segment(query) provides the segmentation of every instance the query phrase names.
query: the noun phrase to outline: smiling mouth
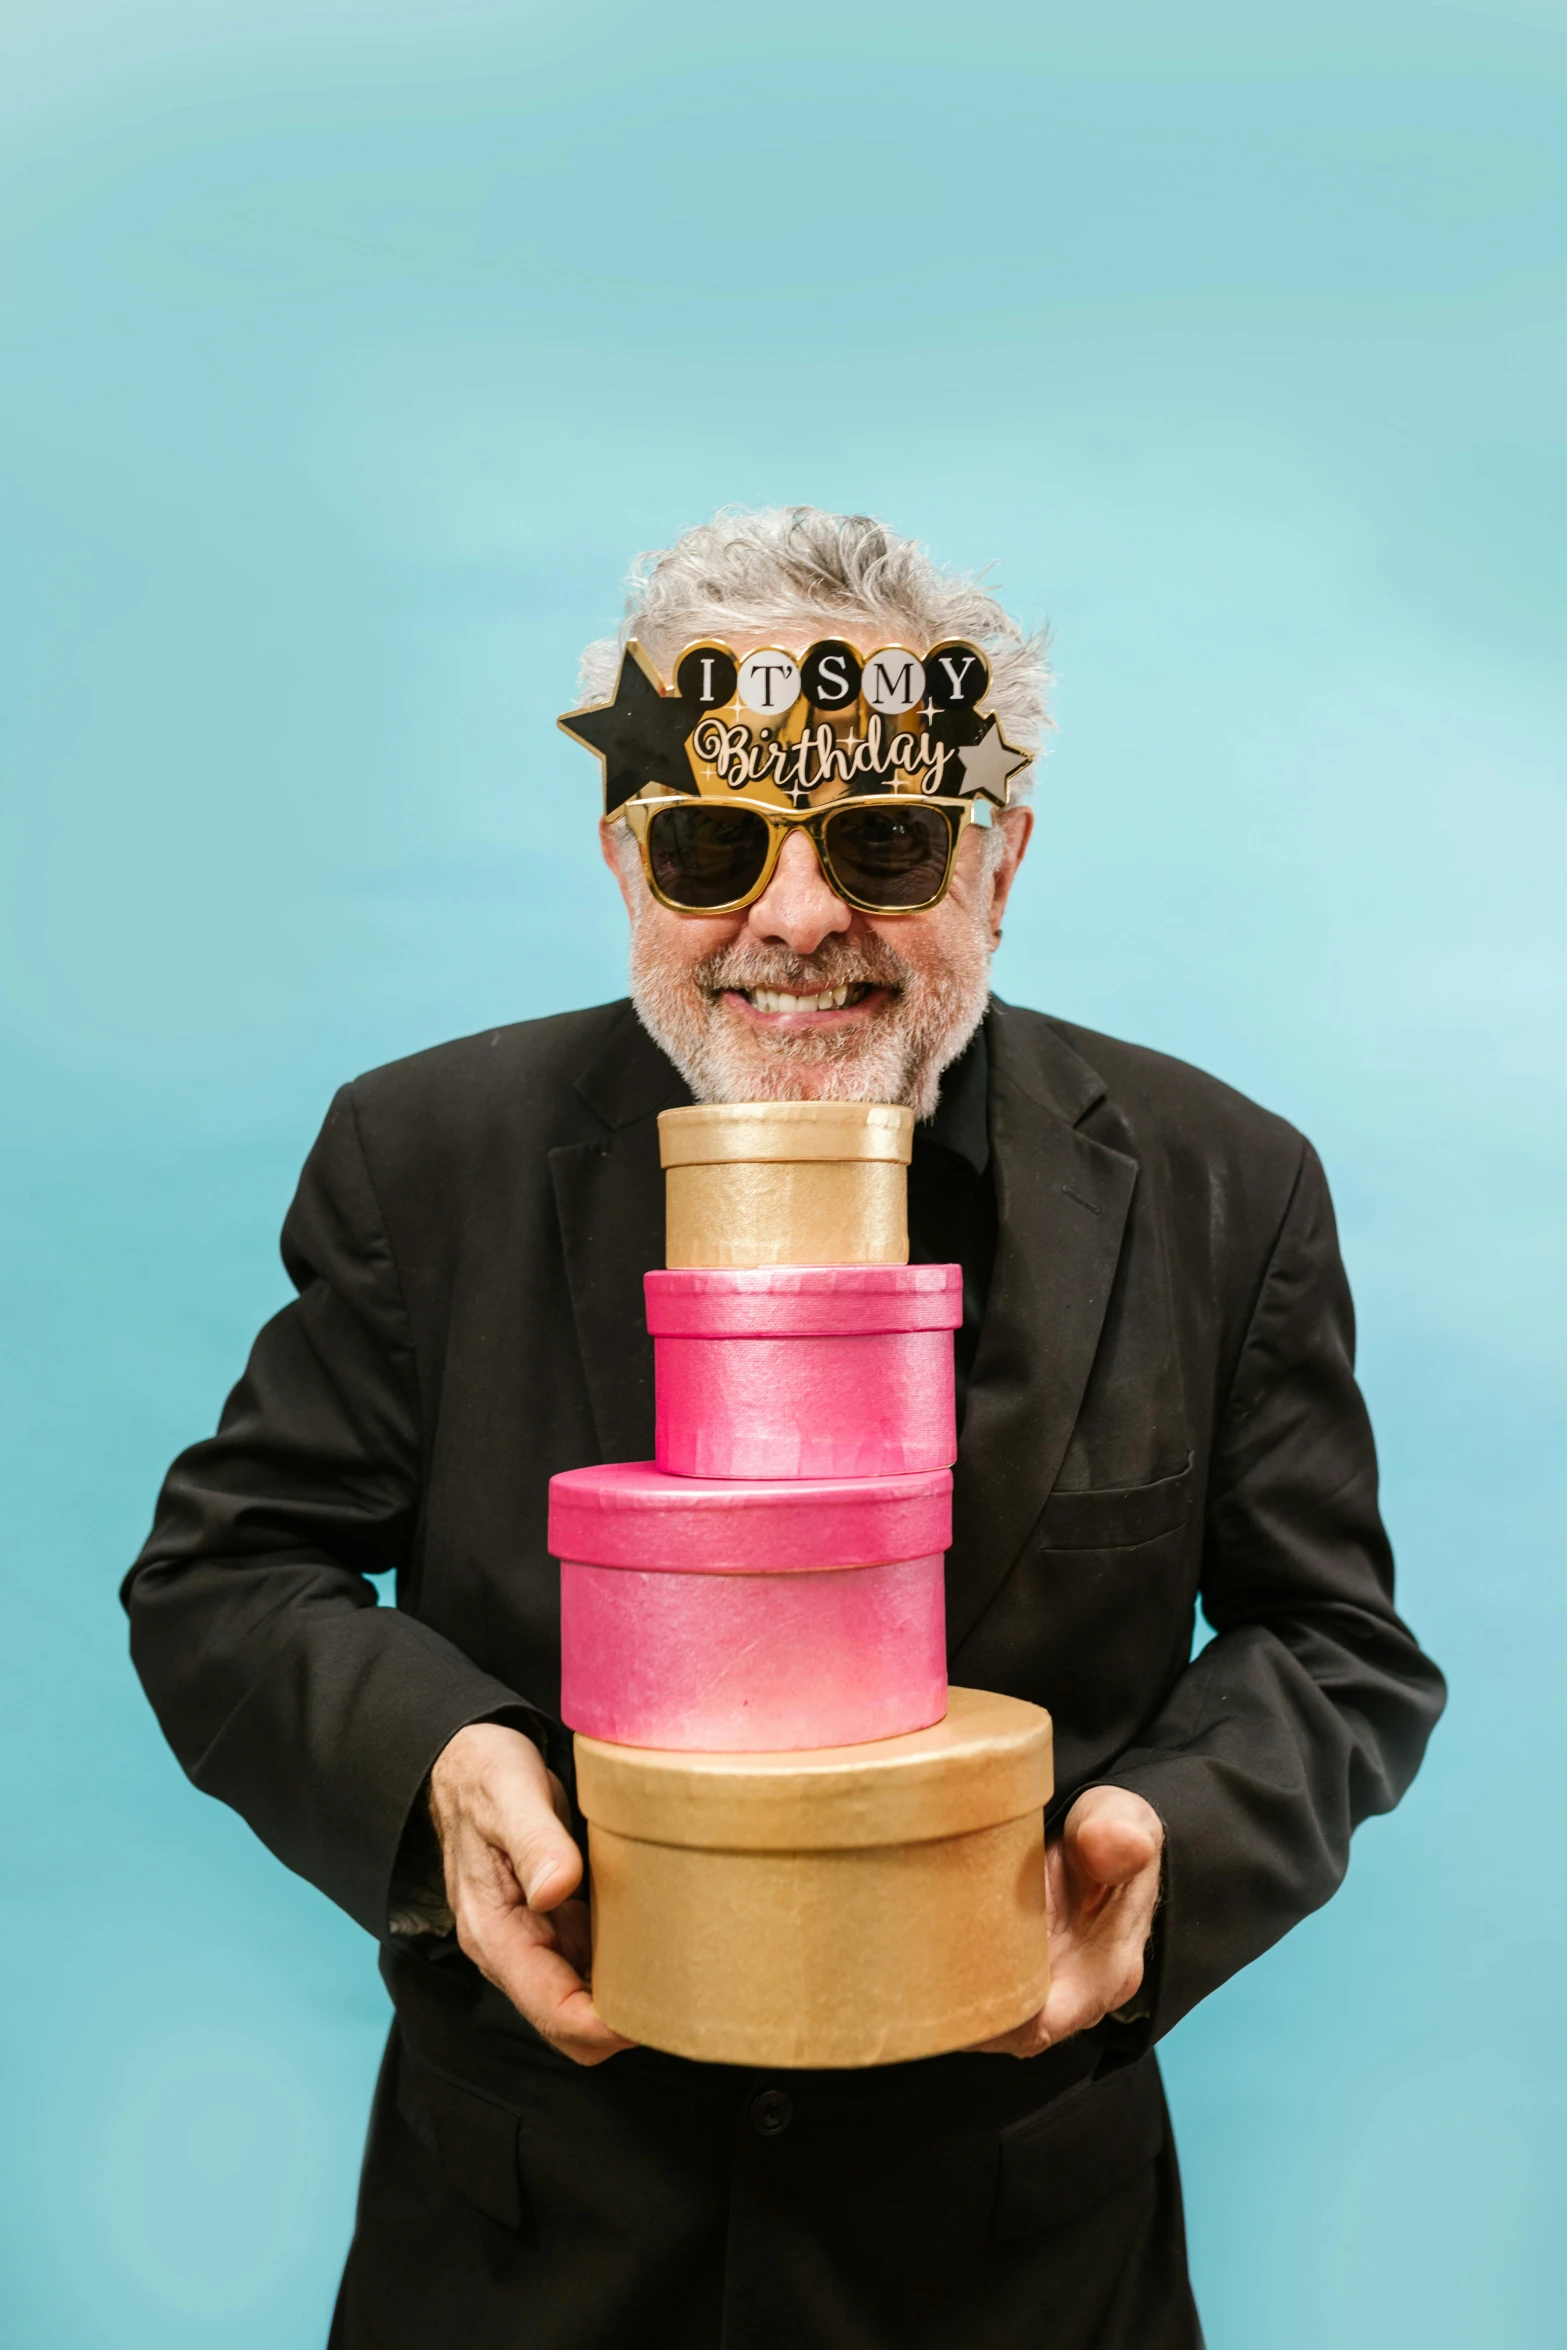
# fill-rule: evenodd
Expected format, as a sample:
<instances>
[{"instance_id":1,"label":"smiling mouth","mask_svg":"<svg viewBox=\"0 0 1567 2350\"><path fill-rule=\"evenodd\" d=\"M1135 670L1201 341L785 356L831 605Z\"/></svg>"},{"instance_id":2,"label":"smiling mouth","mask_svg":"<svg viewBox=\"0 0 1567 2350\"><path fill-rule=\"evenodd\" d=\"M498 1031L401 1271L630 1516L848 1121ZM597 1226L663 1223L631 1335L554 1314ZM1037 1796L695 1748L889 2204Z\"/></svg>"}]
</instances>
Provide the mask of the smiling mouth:
<instances>
[{"instance_id":1,"label":"smiling mouth","mask_svg":"<svg viewBox=\"0 0 1567 2350\"><path fill-rule=\"evenodd\" d=\"M773 1016L797 1016L853 1009L871 997L888 992L885 988L871 983L857 983L806 993L795 993L763 987L729 989L722 992L737 999L755 1012Z\"/></svg>"}]
</instances>

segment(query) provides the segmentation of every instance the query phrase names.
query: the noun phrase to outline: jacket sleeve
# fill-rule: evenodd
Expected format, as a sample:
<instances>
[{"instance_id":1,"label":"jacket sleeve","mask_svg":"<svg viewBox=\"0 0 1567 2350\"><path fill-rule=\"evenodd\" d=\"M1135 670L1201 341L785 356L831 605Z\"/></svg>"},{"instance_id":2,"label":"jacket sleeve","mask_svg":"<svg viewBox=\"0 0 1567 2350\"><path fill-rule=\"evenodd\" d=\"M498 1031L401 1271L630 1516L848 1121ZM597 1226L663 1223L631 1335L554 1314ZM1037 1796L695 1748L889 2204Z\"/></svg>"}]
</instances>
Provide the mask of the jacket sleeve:
<instances>
[{"instance_id":1,"label":"jacket sleeve","mask_svg":"<svg viewBox=\"0 0 1567 2350\"><path fill-rule=\"evenodd\" d=\"M500 1716L537 1732L544 1718L411 1614L378 1603L369 1575L408 1571L423 1481L420 1415L411 1332L347 1089L333 1103L283 1228L283 1259L299 1295L262 1330L213 1437L186 1450L167 1475L149 1540L123 1585L134 1662L171 1746L195 1786L234 1806L278 1857L329 1895L374 1935L386 1933L402 1833L431 1766L448 1739L469 1721Z\"/></svg>"},{"instance_id":2,"label":"jacket sleeve","mask_svg":"<svg viewBox=\"0 0 1567 2350\"><path fill-rule=\"evenodd\" d=\"M1392 1809L1413 1776L1445 1699L1444 1681L1394 1610L1392 1556L1378 1513L1376 1456L1367 1414L1353 1374L1354 1320L1324 1174L1306 1145L1219 1422L1207 1502L1201 1602L1215 1636L1180 1678L1144 1740L1106 1776L1142 1794L1162 1816L1167 1832L1165 1891L1149 2039L1158 2035L1333 1893L1346 1871L1351 1831L1364 1817Z\"/></svg>"}]
</instances>

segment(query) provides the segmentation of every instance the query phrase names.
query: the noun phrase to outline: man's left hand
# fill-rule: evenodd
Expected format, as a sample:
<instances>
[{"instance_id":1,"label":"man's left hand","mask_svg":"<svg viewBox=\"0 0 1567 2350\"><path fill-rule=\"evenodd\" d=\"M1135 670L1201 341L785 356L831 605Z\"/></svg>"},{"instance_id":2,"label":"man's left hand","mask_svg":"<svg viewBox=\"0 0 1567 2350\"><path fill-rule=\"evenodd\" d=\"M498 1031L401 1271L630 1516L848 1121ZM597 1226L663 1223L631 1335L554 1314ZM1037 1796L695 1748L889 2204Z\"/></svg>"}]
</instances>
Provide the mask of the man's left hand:
<instances>
[{"instance_id":1,"label":"man's left hand","mask_svg":"<svg viewBox=\"0 0 1567 2350\"><path fill-rule=\"evenodd\" d=\"M1135 1793L1108 1785L1087 1789L1070 1807L1060 1836L1049 1843L1045 1854L1052 1982L1044 2008L1024 2025L980 2045L982 2051L1028 2057L1093 2026L1134 1998L1142 1985L1145 1950L1160 1890L1164 1829L1152 1805Z\"/></svg>"}]
</instances>

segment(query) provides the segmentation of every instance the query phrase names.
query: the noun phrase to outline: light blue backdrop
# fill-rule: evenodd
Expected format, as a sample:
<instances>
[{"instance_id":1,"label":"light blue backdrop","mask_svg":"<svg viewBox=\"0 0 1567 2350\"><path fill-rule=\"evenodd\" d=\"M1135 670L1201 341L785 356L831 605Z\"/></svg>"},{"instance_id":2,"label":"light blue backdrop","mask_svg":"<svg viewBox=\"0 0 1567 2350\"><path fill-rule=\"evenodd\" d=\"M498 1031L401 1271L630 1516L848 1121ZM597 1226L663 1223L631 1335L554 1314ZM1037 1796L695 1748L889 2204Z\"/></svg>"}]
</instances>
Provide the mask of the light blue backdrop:
<instances>
[{"instance_id":1,"label":"light blue backdrop","mask_svg":"<svg viewBox=\"0 0 1567 2350\"><path fill-rule=\"evenodd\" d=\"M1408 1612L1453 1675L1453 1708L1407 1809L1364 1833L1344 1896L1180 2029L1167 2053L1212 2350L1552 2350L1565 2339L1561 2018L1567 1935L1557 1774L1567 1612L1561 1571L1562 781L1567 20L1560 0L1492 6L803 0L794 9L560 0L9 0L0 15L0 739L5 794L6 1468L3 2342L20 2350L309 2350L323 2341L384 2011L368 1942L179 1779L129 1674L114 1593L171 1452L210 1424L255 1325L284 1297L275 1228L330 1089L357 1069L455 1033L620 992L620 915L593 848L593 769L554 729L581 640L611 623L624 562L725 501L863 505L998 578L1018 608L1056 624L1061 732L1000 971L1002 992L1200 1061L1305 1126L1336 1181Z\"/></svg>"}]
</instances>

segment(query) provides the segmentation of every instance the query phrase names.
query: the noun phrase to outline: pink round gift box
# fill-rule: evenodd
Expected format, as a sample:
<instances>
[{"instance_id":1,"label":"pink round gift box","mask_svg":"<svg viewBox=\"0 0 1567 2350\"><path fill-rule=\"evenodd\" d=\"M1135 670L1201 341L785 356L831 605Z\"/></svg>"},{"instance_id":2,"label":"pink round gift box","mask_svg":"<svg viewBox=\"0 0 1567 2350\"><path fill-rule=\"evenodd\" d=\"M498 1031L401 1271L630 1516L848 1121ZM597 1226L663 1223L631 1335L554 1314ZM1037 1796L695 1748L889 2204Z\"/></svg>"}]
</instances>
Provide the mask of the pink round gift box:
<instances>
[{"instance_id":1,"label":"pink round gift box","mask_svg":"<svg viewBox=\"0 0 1567 2350\"><path fill-rule=\"evenodd\" d=\"M943 1717L946 1701L943 1554L950 1540L951 1478L947 1470L882 1479L772 1483L675 1478L646 1462L579 1469L551 1479L549 1547L561 1563L562 1716L571 1728L611 1742L693 1751L787 1750L866 1742L929 1726Z\"/></svg>"},{"instance_id":2,"label":"pink round gift box","mask_svg":"<svg viewBox=\"0 0 1567 2350\"><path fill-rule=\"evenodd\" d=\"M793 1268L666 1270L645 1275L648 1327L654 1339L657 1401L655 1454L659 1467L684 1477L771 1478L890 1476L949 1466L956 1457L952 1333L962 1322L961 1267L923 1264Z\"/></svg>"}]
</instances>

